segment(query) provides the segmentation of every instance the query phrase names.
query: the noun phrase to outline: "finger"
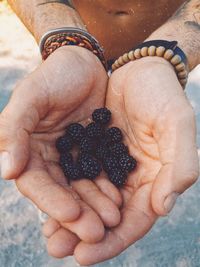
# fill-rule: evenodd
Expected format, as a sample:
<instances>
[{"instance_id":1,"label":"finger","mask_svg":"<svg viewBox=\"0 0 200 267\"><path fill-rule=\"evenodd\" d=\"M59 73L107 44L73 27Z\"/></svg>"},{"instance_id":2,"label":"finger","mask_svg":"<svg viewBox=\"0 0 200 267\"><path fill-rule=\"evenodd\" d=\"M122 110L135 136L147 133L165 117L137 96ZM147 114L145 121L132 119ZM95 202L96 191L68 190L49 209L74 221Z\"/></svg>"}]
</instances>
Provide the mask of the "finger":
<instances>
[{"instance_id":1,"label":"finger","mask_svg":"<svg viewBox=\"0 0 200 267\"><path fill-rule=\"evenodd\" d=\"M105 226L110 227L116 226L120 221L120 212L118 208L115 203L111 200L104 194L103 194L95 184L94 182L86 179L84 179L71 183L74 189L78 194L84 202L85 202L98 214Z\"/></svg>"},{"instance_id":2,"label":"finger","mask_svg":"<svg viewBox=\"0 0 200 267\"><path fill-rule=\"evenodd\" d=\"M50 238L57 230L61 228L61 226L59 222L52 218L48 218L48 220L44 223L42 227L42 231L43 235L47 238Z\"/></svg>"},{"instance_id":3,"label":"finger","mask_svg":"<svg viewBox=\"0 0 200 267\"><path fill-rule=\"evenodd\" d=\"M96 178L94 182L103 193L119 207L121 207L122 203L122 198L121 194L117 188L109 181L105 174L102 174L102 175Z\"/></svg>"},{"instance_id":4,"label":"finger","mask_svg":"<svg viewBox=\"0 0 200 267\"><path fill-rule=\"evenodd\" d=\"M197 148L196 143L195 120L192 109L186 106L186 108L174 116L175 118L167 123L158 122L163 125L163 129L159 129L160 135L157 140L158 144L162 166L157 176L153 185L151 197L152 199L152 205L155 212L159 215L166 215L171 211L176 201L177 197L193 184L197 179L199 171L199 166Z\"/></svg>"},{"instance_id":5,"label":"finger","mask_svg":"<svg viewBox=\"0 0 200 267\"><path fill-rule=\"evenodd\" d=\"M120 214L118 209L116 205L102 193L99 190L93 182L88 180L84 180L78 181L72 183L72 188L69 188L73 194L78 193L78 195L84 201L79 201L82 208L82 216L78 217L78 222L73 222L73 225L63 225L74 232L81 238L90 242L94 242L100 240L103 236L104 232L104 228L101 222L99 223L99 217L93 212L95 211L100 217L102 221L106 223L111 225L118 224L120 220ZM66 178L57 164L52 162L47 165L48 166L48 170L53 177L56 177L56 181L61 185L66 186ZM95 224L100 224L100 227L97 232L94 227ZM92 206L93 210L90 208Z\"/></svg>"},{"instance_id":6,"label":"finger","mask_svg":"<svg viewBox=\"0 0 200 267\"><path fill-rule=\"evenodd\" d=\"M60 222L66 222L72 221L77 219L80 213L80 207L75 195L72 194L70 188L64 187L59 184L50 176L45 167L41 159L36 155L32 155L26 170L24 172L16 181L16 184L20 192L25 196L33 201L40 210L52 217Z\"/></svg>"},{"instance_id":7,"label":"finger","mask_svg":"<svg viewBox=\"0 0 200 267\"><path fill-rule=\"evenodd\" d=\"M62 228L60 228L48 239L47 244L47 250L49 254L50 255L57 258L63 258L67 256L73 255L74 251L75 248L80 241L78 237L77 236L66 229Z\"/></svg>"},{"instance_id":8,"label":"finger","mask_svg":"<svg viewBox=\"0 0 200 267\"><path fill-rule=\"evenodd\" d=\"M77 220L72 222L66 223L61 223L62 226L67 229L74 233L82 240L87 243L95 243L101 240L104 236L105 230L104 231L104 226L102 222L96 213L84 202L80 200L79 204L81 208L81 213Z\"/></svg>"},{"instance_id":9,"label":"finger","mask_svg":"<svg viewBox=\"0 0 200 267\"><path fill-rule=\"evenodd\" d=\"M151 208L150 197L151 190L152 184L146 184L138 190L123 209L122 212L122 219L120 225L115 228L108 230L103 240L95 244L87 244L83 242L80 242L75 249L74 254L77 261L82 265L91 265L111 258L119 254L129 246L142 237L147 233L155 222L157 217Z\"/></svg>"},{"instance_id":10,"label":"finger","mask_svg":"<svg viewBox=\"0 0 200 267\"><path fill-rule=\"evenodd\" d=\"M26 79L20 83L14 91L10 100L8 104L5 108L0 115L0 142L1 164L1 176L6 179L16 178L20 174L24 168L28 160L29 156L29 136L33 131L35 127L38 123L41 116L44 116L44 111L47 104L47 98L45 102L42 92L44 85L39 81L32 83L30 79Z\"/></svg>"}]
</instances>

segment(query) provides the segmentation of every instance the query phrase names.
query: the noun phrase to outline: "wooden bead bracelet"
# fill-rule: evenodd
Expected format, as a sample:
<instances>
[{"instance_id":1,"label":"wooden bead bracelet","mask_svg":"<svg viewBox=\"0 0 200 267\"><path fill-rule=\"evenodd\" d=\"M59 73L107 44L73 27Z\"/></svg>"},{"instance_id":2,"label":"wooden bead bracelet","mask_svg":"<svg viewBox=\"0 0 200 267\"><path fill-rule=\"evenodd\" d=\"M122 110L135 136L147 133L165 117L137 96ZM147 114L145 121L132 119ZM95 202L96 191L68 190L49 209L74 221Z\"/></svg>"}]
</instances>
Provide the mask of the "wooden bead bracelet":
<instances>
[{"instance_id":1,"label":"wooden bead bracelet","mask_svg":"<svg viewBox=\"0 0 200 267\"><path fill-rule=\"evenodd\" d=\"M187 83L188 77L187 59L185 53L176 45L179 44L175 41L170 42L163 40L155 40L153 41L145 42L141 44L134 49L127 53L121 56L113 63L112 67L112 71L114 71L120 67L131 61L134 61L143 57L152 56L162 57L172 64L174 68L177 75L177 77L180 83L183 88L184 89Z\"/></svg>"}]
</instances>

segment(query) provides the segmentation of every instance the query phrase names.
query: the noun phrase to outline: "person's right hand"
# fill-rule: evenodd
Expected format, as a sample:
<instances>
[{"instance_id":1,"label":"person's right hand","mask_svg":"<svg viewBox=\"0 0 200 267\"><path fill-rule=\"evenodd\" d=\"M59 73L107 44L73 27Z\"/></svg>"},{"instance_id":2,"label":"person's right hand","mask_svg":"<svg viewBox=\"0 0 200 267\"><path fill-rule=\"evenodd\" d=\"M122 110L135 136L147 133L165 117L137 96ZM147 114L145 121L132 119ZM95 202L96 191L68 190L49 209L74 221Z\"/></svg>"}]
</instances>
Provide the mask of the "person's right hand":
<instances>
[{"instance_id":1,"label":"person's right hand","mask_svg":"<svg viewBox=\"0 0 200 267\"><path fill-rule=\"evenodd\" d=\"M199 165L196 142L196 132L194 112L187 99L179 82L172 66L162 58L147 57L137 61L131 62L120 68L112 74L109 82L106 100L106 107L112 111L112 125L118 127L122 130L124 137L123 141L129 149L129 153L137 160L137 167L133 173L129 175L125 185L120 190L123 202L121 209L121 222L115 227L107 228L103 240L94 244L90 244L83 242L78 242L71 236L69 231L60 227L58 223L53 219L49 219L43 227L43 231L48 239L48 250L52 255L59 256L68 256L72 251L76 259L80 264L88 266L110 259L118 255L128 247L144 236L151 228L159 216L164 216L168 214L174 206L176 198L192 185L197 180L199 173ZM72 239L74 247L70 247Z\"/></svg>"},{"instance_id":2,"label":"person's right hand","mask_svg":"<svg viewBox=\"0 0 200 267\"><path fill-rule=\"evenodd\" d=\"M90 115L95 108L104 106L105 96L108 77L99 59L86 49L71 46L59 48L35 71L18 84L8 104L0 115L0 142L1 164L1 176L6 179L16 178L16 184L21 193L33 201L38 208L61 223L67 225L67 228L85 242L96 242L103 238L104 232L104 225L110 227L117 225L120 220L120 214L118 208L121 202L121 198L117 189L107 180L101 177L94 182L84 179L75 186L75 190L69 186L58 164L59 156L55 148L55 140L62 135L67 125L73 122L88 123Z\"/></svg>"}]
</instances>

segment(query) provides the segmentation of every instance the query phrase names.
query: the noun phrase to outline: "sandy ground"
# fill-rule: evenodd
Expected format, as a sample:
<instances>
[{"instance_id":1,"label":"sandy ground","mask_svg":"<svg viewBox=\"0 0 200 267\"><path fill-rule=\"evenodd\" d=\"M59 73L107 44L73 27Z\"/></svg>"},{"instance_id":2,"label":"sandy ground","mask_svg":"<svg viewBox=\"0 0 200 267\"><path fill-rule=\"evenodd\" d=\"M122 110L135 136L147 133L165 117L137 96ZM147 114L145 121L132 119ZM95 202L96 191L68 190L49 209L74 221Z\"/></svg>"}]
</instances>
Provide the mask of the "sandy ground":
<instances>
[{"instance_id":1,"label":"sandy ground","mask_svg":"<svg viewBox=\"0 0 200 267\"><path fill-rule=\"evenodd\" d=\"M111 260L97 266L107 267L111 266L122 267L199 267L200 243L200 215L199 208L200 198L199 194L200 184L196 183L179 201L175 209L169 217L160 220L150 233L143 240L138 242L123 253L120 257ZM18 193L13 182L6 182L0 179L0 267L60 267L64 266L73 267L76 265L72 258L65 260L55 260L48 256L45 250L45 241L42 237L40 231L41 222L39 218L37 209L28 201ZM35 69L41 61L38 48L33 38L16 17L1 1L0 3L0 112L5 105L17 81ZM198 134L198 144L200 148L200 68L198 68L190 75L190 83L187 89L187 94L195 110L197 118Z\"/></svg>"}]
</instances>

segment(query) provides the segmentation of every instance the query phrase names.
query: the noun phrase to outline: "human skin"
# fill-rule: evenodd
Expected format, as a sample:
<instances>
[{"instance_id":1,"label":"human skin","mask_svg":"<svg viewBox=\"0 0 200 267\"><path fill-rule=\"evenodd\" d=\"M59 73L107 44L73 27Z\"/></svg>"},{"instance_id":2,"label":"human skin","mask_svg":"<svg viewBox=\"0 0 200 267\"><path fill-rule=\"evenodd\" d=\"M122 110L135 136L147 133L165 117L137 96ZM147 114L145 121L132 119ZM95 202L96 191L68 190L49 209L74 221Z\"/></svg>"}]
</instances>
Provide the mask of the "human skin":
<instances>
[{"instance_id":1,"label":"human skin","mask_svg":"<svg viewBox=\"0 0 200 267\"><path fill-rule=\"evenodd\" d=\"M95 245L91 245L78 241L74 247L74 254L78 262L83 265L90 265L114 257L143 236L153 225L159 215L166 215L173 207L177 197L196 181L199 171L199 167L196 143L196 131L194 113L180 85L171 65L163 59L157 58L145 58L138 61L129 63L112 74L109 83L106 105L113 111L114 123L125 131L125 139L133 154L139 162L139 166L135 173L129 177L127 185L122 191L123 205L121 212L121 221L119 225L107 231L103 240ZM193 14L198 12L197 6L191 1L188 5L184 5L170 21L151 35L148 40L163 38L170 40L178 39L181 46L187 54L190 71L199 63L198 42L199 37L197 19L192 23ZM65 256L70 255L68 248L63 251L60 247L67 248L69 244L67 238L59 236L63 229L51 219L44 226L44 235L49 228L48 251L55 256ZM172 25L177 25L175 33ZM196 52L194 57L193 48ZM66 236L70 234L65 231Z\"/></svg>"},{"instance_id":2,"label":"human skin","mask_svg":"<svg viewBox=\"0 0 200 267\"><path fill-rule=\"evenodd\" d=\"M74 255L77 261L82 265L89 265L109 259L117 255L146 234L151 228L157 219L159 215L163 216L169 213L175 203L176 198L195 182L198 176L198 159L196 143L196 136L195 119L193 111L178 81L173 69L169 63L162 59L155 58L153 62L150 58L130 63L113 73L109 81L106 106L112 111L113 117L113 124L119 127L123 130L125 143L129 146L130 153L138 160L138 166L135 172L129 176L127 183L120 191L122 196L123 205L121 209L121 219L120 224L107 230L103 240L94 244L88 244L82 241L78 241L74 247ZM69 247L68 239L60 236L60 231L65 231L57 225L55 229L51 226L57 222L51 220L44 228L44 234L46 233L47 227L56 232L49 237L48 244L49 253L55 256L67 256L69 252L66 248L64 252L62 248ZM152 77L152 71L163 78ZM144 66L150 67L145 69Z\"/></svg>"},{"instance_id":3,"label":"human skin","mask_svg":"<svg viewBox=\"0 0 200 267\"><path fill-rule=\"evenodd\" d=\"M109 229L102 242L89 246L85 241L94 242L88 234L87 224L90 220L85 220L84 234L79 232L81 221L76 220L75 225L63 224L63 219L57 218L53 213L51 203L47 204L50 200L50 195L46 202L41 195L34 194L34 201L42 200L43 209L54 218L49 220L44 231L48 239L49 254L59 257L75 254L76 259L82 264L92 264L112 257L118 254L135 241L142 237L152 226L158 215L166 215L171 209L178 194L182 192L197 180L198 172L198 160L196 151L194 114L185 97L171 66L161 59L153 59L149 58L130 63L116 71L111 77L108 88L108 93L106 99L107 106L113 111L115 124L122 128L126 135L125 141L129 144L131 151L140 163L136 172L138 176L134 180L134 175L130 177L127 185L121 195L123 202L121 213L122 218L118 227ZM194 57L192 52L198 51L198 42L194 42L192 48L188 43L185 32L198 39L197 28L194 24L182 22L182 16L172 21L154 32L150 38L177 39L188 56L190 69L199 63L199 57ZM14 109L14 101L21 90L17 90L10 103L4 116L3 124L5 131L2 136L2 140L7 140L5 136L6 130L10 129L5 121L12 121ZM20 188L20 180L23 193L30 198L32 193L27 186L33 182L29 174L29 181L21 176L16 180ZM115 99L119 105L119 109L128 123L124 124L116 114L116 108L113 104ZM159 120L155 122L155 117L159 117L162 112L163 125L169 125L165 131L159 128ZM164 162L158 151L165 151L167 147L170 159L164 156ZM79 195L82 188L80 183L76 183L72 186ZM97 222L99 217L103 220L99 210L93 222ZM179 22L182 27L182 31L178 31L174 26ZM113 203L119 204L120 200L116 193ZM96 235L96 240L103 238L103 231ZM189 160L182 150L191 151ZM75 102L79 102L80 95L74 94ZM136 231L132 232L129 225L134 223ZM186 169L182 171L182 162L186 162ZM193 9L197 8L194 1L188 1L193 3ZM134 144L143 141L141 147ZM46 211L47 206L51 207L51 212ZM163 185L163 178L166 191L162 191ZM13 136L16 136L16 129L13 129ZM73 244L70 246L68 241L69 237ZM82 241L77 238L72 232L76 233ZM169 149L169 141L174 140ZM152 143L152 146L147 145L148 141ZM29 76L30 84L32 84L31 76ZM5 142L1 149L5 150ZM65 53L62 48L59 53ZM163 90L163 84L167 85ZM180 108L183 112L177 112ZM41 184L37 184L35 190ZM168 201L168 195L172 195ZM116 218L113 224L117 224ZM24 112L23 117L28 115ZM133 103L138 107L134 108ZM109 251L108 247L113 247ZM17 88L22 87L23 83ZM134 130L134 134L130 131Z\"/></svg>"},{"instance_id":4,"label":"human skin","mask_svg":"<svg viewBox=\"0 0 200 267\"><path fill-rule=\"evenodd\" d=\"M1 160L7 160L7 166L4 162L1 175L5 178L16 178L16 184L18 188L23 194L31 199L40 209L66 226L70 228L71 231L76 233L79 237L87 242L95 242L102 238L104 234L104 225L110 227L118 224L120 220L120 214L118 208L121 202L121 198L116 188L106 179L101 177L94 183L91 181L81 181L80 187L84 190L76 188L76 192L70 187L59 166L59 155L55 148L55 142L58 137L62 135L65 129L66 125L73 122L88 123L90 116L92 110L104 105L107 82L107 75L103 67L98 58L88 51L82 48L74 47L67 49L63 47L50 56L44 64L31 75L31 79L28 77L19 83L15 89L9 103L1 114L0 119L1 130L0 135L0 149L3 151ZM67 73L66 81L60 80L60 85L55 78L58 73L64 77L68 68L72 69ZM74 79L74 68L80 79ZM88 185L86 187L82 186L82 182ZM101 188L105 186L105 194ZM57 59L61 64L56 65ZM84 71L81 69L84 63ZM86 82L85 77L89 77ZM14 110L18 110L17 114ZM9 129L7 126L9 122Z\"/></svg>"}]
</instances>

